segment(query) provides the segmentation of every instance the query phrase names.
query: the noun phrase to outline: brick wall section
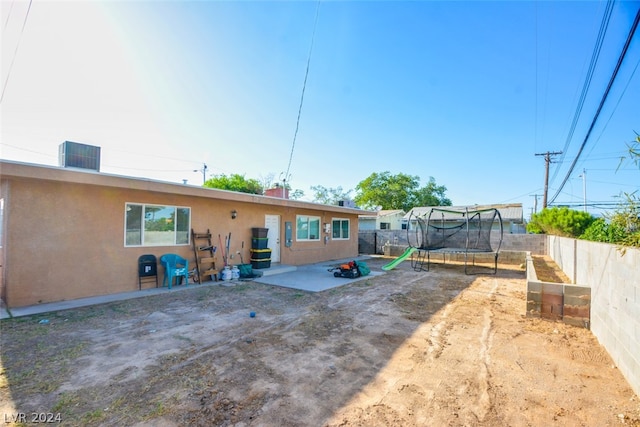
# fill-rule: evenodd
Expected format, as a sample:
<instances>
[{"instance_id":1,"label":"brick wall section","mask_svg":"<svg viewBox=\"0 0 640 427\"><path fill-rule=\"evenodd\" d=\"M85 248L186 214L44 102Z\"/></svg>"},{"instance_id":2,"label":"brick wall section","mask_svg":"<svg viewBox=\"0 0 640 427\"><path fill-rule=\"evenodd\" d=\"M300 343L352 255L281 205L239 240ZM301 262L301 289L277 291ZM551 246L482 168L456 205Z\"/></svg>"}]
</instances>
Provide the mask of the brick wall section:
<instances>
[{"instance_id":1,"label":"brick wall section","mask_svg":"<svg viewBox=\"0 0 640 427\"><path fill-rule=\"evenodd\" d=\"M565 323L580 327L590 328L591 288L587 286L544 282L538 279L533 263L533 258L527 254L526 261L527 289L527 317L538 317L561 320Z\"/></svg>"},{"instance_id":2,"label":"brick wall section","mask_svg":"<svg viewBox=\"0 0 640 427\"><path fill-rule=\"evenodd\" d=\"M548 236L549 254L568 276L574 275L576 283L588 286L592 288L591 315L591 330L611 356L619 370L626 378L636 393L640 396L640 249L628 248L624 254L613 245L552 236Z\"/></svg>"}]
</instances>

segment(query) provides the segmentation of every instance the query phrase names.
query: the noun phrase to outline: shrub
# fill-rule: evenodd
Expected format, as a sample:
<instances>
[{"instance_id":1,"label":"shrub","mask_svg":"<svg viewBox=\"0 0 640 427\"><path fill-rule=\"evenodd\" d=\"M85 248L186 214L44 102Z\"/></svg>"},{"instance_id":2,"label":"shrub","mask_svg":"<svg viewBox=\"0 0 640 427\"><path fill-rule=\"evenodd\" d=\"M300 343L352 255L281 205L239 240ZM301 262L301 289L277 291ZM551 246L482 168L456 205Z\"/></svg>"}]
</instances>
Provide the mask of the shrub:
<instances>
[{"instance_id":1,"label":"shrub","mask_svg":"<svg viewBox=\"0 0 640 427\"><path fill-rule=\"evenodd\" d=\"M633 193L629 194L623 193L626 200L621 203L616 211L612 215L608 216L608 221L603 218L599 218L592 222L591 224L579 238L586 240L616 244L625 247L640 247L640 199Z\"/></svg>"},{"instance_id":2,"label":"shrub","mask_svg":"<svg viewBox=\"0 0 640 427\"><path fill-rule=\"evenodd\" d=\"M635 193L622 193L625 199L619 206L619 207L611 217L611 225L616 227L622 230L622 236L617 243L623 246L640 247L640 199Z\"/></svg>"},{"instance_id":3,"label":"shrub","mask_svg":"<svg viewBox=\"0 0 640 427\"><path fill-rule=\"evenodd\" d=\"M577 237L583 234L595 219L592 215L586 212L573 210L566 207L553 207L544 209L540 212L532 215L531 221L527 224L527 231L531 233L542 234L552 234L567 237Z\"/></svg>"},{"instance_id":4,"label":"shrub","mask_svg":"<svg viewBox=\"0 0 640 427\"><path fill-rule=\"evenodd\" d=\"M624 229L620 228L617 224L608 223L604 218L598 218L592 222L592 223L579 238L585 240L608 243L618 243L625 237Z\"/></svg>"}]
</instances>

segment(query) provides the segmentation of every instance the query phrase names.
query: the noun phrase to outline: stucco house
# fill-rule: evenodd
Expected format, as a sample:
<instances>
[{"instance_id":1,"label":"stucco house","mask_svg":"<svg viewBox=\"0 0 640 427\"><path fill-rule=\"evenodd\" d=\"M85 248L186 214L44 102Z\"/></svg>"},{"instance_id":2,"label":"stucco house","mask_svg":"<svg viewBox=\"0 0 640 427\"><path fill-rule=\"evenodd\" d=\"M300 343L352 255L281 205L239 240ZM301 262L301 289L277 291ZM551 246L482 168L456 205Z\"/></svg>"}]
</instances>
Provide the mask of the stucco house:
<instances>
[{"instance_id":1,"label":"stucco house","mask_svg":"<svg viewBox=\"0 0 640 427\"><path fill-rule=\"evenodd\" d=\"M363 210L206 188L195 186L107 174L91 171L7 161L0 161L0 262L0 296L9 308L64 300L138 290L138 258L144 254L161 255L174 252L194 263L195 257L190 232L211 231L215 245L225 244L225 236L230 236L229 254L237 254L232 263L240 263L240 250L245 262L249 258L253 228L267 228L271 263L299 265L358 256L358 217ZM163 233L154 233L150 226L164 221ZM146 287L155 287L155 283L144 282ZM219 254L216 262L223 263ZM158 266L159 274L163 274L162 267Z\"/></svg>"},{"instance_id":2,"label":"stucco house","mask_svg":"<svg viewBox=\"0 0 640 427\"><path fill-rule=\"evenodd\" d=\"M404 210L381 210L376 212L360 215L359 220L359 231L385 230L399 230L406 229L406 220L404 220L405 214Z\"/></svg>"}]
</instances>

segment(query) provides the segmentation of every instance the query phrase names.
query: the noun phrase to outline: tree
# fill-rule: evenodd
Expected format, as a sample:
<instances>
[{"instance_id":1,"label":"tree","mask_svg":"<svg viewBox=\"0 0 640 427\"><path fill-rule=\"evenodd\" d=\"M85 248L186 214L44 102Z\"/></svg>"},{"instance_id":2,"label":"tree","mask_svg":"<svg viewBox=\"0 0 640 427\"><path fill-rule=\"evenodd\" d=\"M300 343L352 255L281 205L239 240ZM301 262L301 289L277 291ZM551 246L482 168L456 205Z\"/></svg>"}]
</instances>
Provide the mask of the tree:
<instances>
[{"instance_id":1,"label":"tree","mask_svg":"<svg viewBox=\"0 0 640 427\"><path fill-rule=\"evenodd\" d=\"M311 186L310 189L314 192L313 201L319 203L330 205L337 205L339 201L344 200L351 200L350 193L354 190L348 190L345 193L340 185L336 188L327 188L320 185L316 186Z\"/></svg>"},{"instance_id":2,"label":"tree","mask_svg":"<svg viewBox=\"0 0 640 427\"><path fill-rule=\"evenodd\" d=\"M299 189L295 189L295 190L289 192L289 199L294 200L298 200L304 197L304 191Z\"/></svg>"},{"instance_id":3,"label":"tree","mask_svg":"<svg viewBox=\"0 0 640 427\"><path fill-rule=\"evenodd\" d=\"M275 174L270 172L266 176L260 175L258 181L259 179L260 184L263 189L263 191L272 187L274 182L275 176Z\"/></svg>"},{"instance_id":4,"label":"tree","mask_svg":"<svg viewBox=\"0 0 640 427\"><path fill-rule=\"evenodd\" d=\"M220 174L213 177L206 181L203 186L207 188L212 188L254 194L263 194L263 188L258 180L254 179L246 179L244 175L232 174L228 176L224 174Z\"/></svg>"},{"instance_id":5,"label":"tree","mask_svg":"<svg viewBox=\"0 0 640 427\"><path fill-rule=\"evenodd\" d=\"M451 206L451 201L445 197L446 187L437 185L434 178L430 176L428 184L424 187L420 188L420 177L400 173L392 176L390 172L386 171L381 173L374 173L359 183L356 187L357 194L354 199L357 205L366 209L372 209L379 206L383 209L400 209L407 211L417 206Z\"/></svg>"},{"instance_id":6,"label":"tree","mask_svg":"<svg viewBox=\"0 0 640 427\"><path fill-rule=\"evenodd\" d=\"M440 186L436 185L435 179L430 176L429 181L425 187L421 188L417 191L417 199L412 207L415 206L452 206L452 201L445 196L446 188L445 186Z\"/></svg>"},{"instance_id":7,"label":"tree","mask_svg":"<svg viewBox=\"0 0 640 427\"><path fill-rule=\"evenodd\" d=\"M268 175L260 177L260 183L264 191L266 189L277 188L281 185L279 182L275 182L275 173L269 173ZM288 191L288 198L294 200L298 200L304 197L304 191L300 189L293 189L287 181L284 186Z\"/></svg>"},{"instance_id":8,"label":"tree","mask_svg":"<svg viewBox=\"0 0 640 427\"><path fill-rule=\"evenodd\" d=\"M640 168L640 134L636 134L635 140L627 144L628 155L620 157L620 162L618 166L618 170L625 162L625 161L630 160L637 166Z\"/></svg>"}]
</instances>

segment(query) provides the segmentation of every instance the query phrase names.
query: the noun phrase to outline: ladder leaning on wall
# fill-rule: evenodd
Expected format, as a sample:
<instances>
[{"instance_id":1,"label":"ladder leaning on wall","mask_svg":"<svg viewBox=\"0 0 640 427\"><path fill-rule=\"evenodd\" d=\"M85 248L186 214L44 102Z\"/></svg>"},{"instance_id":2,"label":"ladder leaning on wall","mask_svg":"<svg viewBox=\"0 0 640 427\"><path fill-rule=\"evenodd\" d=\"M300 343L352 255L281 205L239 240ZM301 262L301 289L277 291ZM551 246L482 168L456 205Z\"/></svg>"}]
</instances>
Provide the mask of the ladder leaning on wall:
<instances>
[{"instance_id":1,"label":"ladder leaning on wall","mask_svg":"<svg viewBox=\"0 0 640 427\"><path fill-rule=\"evenodd\" d=\"M201 284L205 277L210 276L212 280L218 281L218 272L215 265L215 255L216 247L212 244L210 229L202 233L198 233L191 229L191 239L195 257L196 267L196 273Z\"/></svg>"}]
</instances>

